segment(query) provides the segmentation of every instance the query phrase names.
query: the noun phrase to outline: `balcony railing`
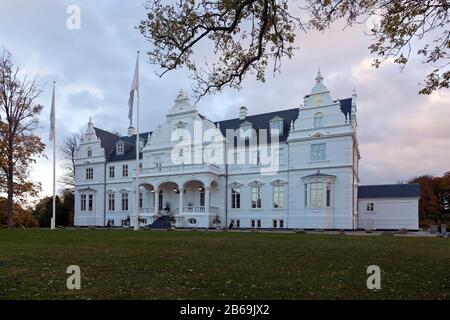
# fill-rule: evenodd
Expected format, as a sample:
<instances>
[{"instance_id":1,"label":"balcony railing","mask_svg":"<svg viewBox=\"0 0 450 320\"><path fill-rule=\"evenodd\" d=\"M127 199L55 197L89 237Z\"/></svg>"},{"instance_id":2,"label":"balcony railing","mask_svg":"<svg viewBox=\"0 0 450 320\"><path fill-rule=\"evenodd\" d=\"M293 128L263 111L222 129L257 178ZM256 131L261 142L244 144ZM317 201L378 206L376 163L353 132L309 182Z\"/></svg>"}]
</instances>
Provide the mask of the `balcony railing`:
<instances>
[{"instance_id":1,"label":"balcony railing","mask_svg":"<svg viewBox=\"0 0 450 320\"><path fill-rule=\"evenodd\" d=\"M182 164L178 165L174 165L158 167L144 168L140 168L140 175L158 175L162 173L166 174L167 173L180 173L211 172L220 173L220 167L214 164Z\"/></svg>"}]
</instances>

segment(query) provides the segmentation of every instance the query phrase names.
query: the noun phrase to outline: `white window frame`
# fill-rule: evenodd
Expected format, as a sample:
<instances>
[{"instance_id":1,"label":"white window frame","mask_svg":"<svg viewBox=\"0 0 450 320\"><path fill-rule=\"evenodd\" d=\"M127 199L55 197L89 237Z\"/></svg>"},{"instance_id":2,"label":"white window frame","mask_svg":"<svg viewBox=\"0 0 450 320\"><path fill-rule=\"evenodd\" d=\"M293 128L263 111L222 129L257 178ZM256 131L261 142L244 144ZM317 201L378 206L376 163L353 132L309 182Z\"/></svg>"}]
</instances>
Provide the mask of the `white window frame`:
<instances>
[{"instance_id":1,"label":"white window frame","mask_svg":"<svg viewBox=\"0 0 450 320\"><path fill-rule=\"evenodd\" d=\"M115 166L109 166L109 178L114 178L115 176Z\"/></svg>"},{"instance_id":2,"label":"white window frame","mask_svg":"<svg viewBox=\"0 0 450 320\"><path fill-rule=\"evenodd\" d=\"M129 211L129 196L128 192L122 192L121 195L121 211Z\"/></svg>"},{"instance_id":3,"label":"white window frame","mask_svg":"<svg viewBox=\"0 0 450 320\"><path fill-rule=\"evenodd\" d=\"M122 164L122 177L128 177L129 173L129 171L128 164L124 164L123 166Z\"/></svg>"},{"instance_id":4,"label":"white window frame","mask_svg":"<svg viewBox=\"0 0 450 320\"><path fill-rule=\"evenodd\" d=\"M91 167L85 169L85 176L86 180L93 180L94 176L93 168Z\"/></svg>"},{"instance_id":5,"label":"white window frame","mask_svg":"<svg viewBox=\"0 0 450 320\"><path fill-rule=\"evenodd\" d=\"M326 159L326 143L318 143L314 144L311 144L310 147L310 160L313 161L325 161Z\"/></svg>"},{"instance_id":6,"label":"white window frame","mask_svg":"<svg viewBox=\"0 0 450 320\"><path fill-rule=\"evenodd\" d=\"M320 112L319 112L314 115L314 128L319 128L323 127L323 114Z\"/></svg>"},{"instance_id":7,"label":"white window frame","mask_svg":"<svg viewBox=\"0 0 450 320\"><path fill-rule=\"evenodd\" d=\"M261 209L262 207L262 185L258 185L260 184L256 185L252 185L251 188L251 208L254 209ZM255 202L255 207L254 204L254 200ZM255 195L255 199L254 197Z\"/></svg>"},{"instance_id":8,"label":"white window frame","mask_svg":"<svg viewBox=\"0 0 450 320\"><path fill-rule=\"evenodd\" d=\"M89 147L87 149L87 157L90 157L88 158L92 157L92 149L93 148Z\"/></svg>"},{"instance_id":9,"label":"white window frame","mask_svg":"<svg viewBox=\"0 0 450 320\"><path fill-rule=\"evenodd\" d=\"M285 205L284 206L285 198L285 185L280 183L277 183L273 185L272 192L273 202L272 200L272 205L274 209L284 209ZM279 203L277 207L276 204L277 206L276 200L281 201L281 206Z\"/></svg>"},{"instance_id":10,"label":"white window frame","mask_svg":"<svg viewBox=\"0 0 450 320\"><path fill-rule=\"evenodd\" d=\"M124 153L124 146L123 142L119 142L118 144L117 142L116 149L116 153L119 155L123 155Z\"/></svg>"},{"instance_id":11,"label":"white window frame","mask_svg":"<svg viewBox=\"0 0 450 320\"><path fill-rule=\"evenodd\" d=\"M241 207L241 187L239 186L232 186L231 189L231 208L234 209L240 209Z\"/></svg>"},{"instance_id":12,"label":"white window frame","mask_svg":"<svg viewBox=\"0 0 450 320\"><path fill-rule=\"evenodd\" d=\"M108 194L108 211L113 212L115 211L115 194L111 192L109 193Z\"/></svg>"},{"instance_id":13,"label":"white window frame","mask_svg":"<svg viewBox=\"0 0 450 320\"><path fill-rule=\"evenodd\" d=\"M281 135L283 134L284 120L282 119L278 119L278 118L270 121L270 134L273 135Z\"/></svg>"}]
</instances>

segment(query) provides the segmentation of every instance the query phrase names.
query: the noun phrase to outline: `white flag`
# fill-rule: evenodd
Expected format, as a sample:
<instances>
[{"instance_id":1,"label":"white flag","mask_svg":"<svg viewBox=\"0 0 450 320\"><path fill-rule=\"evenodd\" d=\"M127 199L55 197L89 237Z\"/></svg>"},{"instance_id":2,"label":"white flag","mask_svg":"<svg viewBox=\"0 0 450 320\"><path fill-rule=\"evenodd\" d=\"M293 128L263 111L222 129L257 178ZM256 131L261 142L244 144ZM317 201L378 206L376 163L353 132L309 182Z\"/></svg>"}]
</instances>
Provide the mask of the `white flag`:
<instances>
[{"instance_id":1,"label":"white flag","mask_svg":"<svg viewBox=\"0 0 450 320\"><path fill-rule=\"evenodd\" d=\"M138 55L136 62L135 70L134 74L131 88L130 93L128 105L129 107L128 117L130 121L130 126L132 122L133 111L134 93L135 91L139 92L139 57Z\"/></svg>"},{"instance_id":2,"label":"white flag","mask_svg":"<svg viewBox=\"0 0 450 320\"><path fill-rule=\"evenodd\" d=\"M51 104L50 123L49 141L54 141L55 137L55 82L53 85L52 101Z\"/></svg>"}]
</instances>

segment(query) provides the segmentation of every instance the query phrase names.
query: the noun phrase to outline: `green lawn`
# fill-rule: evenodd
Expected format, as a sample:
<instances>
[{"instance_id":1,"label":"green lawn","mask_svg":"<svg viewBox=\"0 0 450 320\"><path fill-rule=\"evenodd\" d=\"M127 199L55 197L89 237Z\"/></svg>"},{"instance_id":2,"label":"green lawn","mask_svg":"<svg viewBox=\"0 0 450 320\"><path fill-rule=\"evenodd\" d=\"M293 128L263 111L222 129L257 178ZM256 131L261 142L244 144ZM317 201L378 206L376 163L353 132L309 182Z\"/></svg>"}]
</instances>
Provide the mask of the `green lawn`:
<instances>
[{"instance_id":1,"label":"green lawn","mask_svg":"<svg viewBox=\"0 0 450 320\"><path fill-rule=\"evenodd\" d=\"M387 299L450 299L450 240L441 238L412 238L385 236L364 236L246 233L192 231L188 232L101 230L0 230L0 299L203 299ZM82 277L82 290L67 290L66 285L66 267L73 264L81 267ZM366 286L366 267L373 264L380 266L382 274L380 291L369 291Z\"/></svg>"}]
</instances>

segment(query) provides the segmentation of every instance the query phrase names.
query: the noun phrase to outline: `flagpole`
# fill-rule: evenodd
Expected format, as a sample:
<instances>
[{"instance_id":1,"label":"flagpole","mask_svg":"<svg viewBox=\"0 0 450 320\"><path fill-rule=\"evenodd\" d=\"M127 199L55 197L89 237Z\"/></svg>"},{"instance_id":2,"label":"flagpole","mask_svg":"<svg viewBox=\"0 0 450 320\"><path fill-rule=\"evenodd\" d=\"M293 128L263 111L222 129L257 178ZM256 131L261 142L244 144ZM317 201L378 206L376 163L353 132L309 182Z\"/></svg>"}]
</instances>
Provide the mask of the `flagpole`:
<instances>
[{"instance_id":1,"label":"flagpole","mask_svg":"<svg viewBox=\"0 0 450 320\"><path fill-rule=\"evenodd\" d=\"M139 205L140 201L139 196L139 155L140 151L139 136L139 102L140 98L139 89L139 84L136 91L137 95L136 114L136 181L135 208L135 220L134 229L135 231L139 230L139 208L140 210ZM137 63L139 63L139 55L140 51L137 51Z\"/></svg>"},{"instance_id":2,"label":"flagpole","mask_svg":"<svg viewBox=\"0 0 450 320\"><path fill-rule=\"evenodd\" d=\"M56 201L56 136L55 132L56 132L55 128L56 128L55 122L54 120L53 135L53 196L52 213L51 226L51 230L55 229L55 221ZM53 82L53 99L54 101L55 89L55 82ZM53 107L55 107L54 104Z\"/></svg>"}]
</instances>

